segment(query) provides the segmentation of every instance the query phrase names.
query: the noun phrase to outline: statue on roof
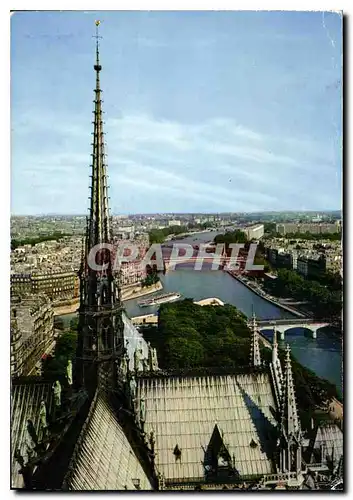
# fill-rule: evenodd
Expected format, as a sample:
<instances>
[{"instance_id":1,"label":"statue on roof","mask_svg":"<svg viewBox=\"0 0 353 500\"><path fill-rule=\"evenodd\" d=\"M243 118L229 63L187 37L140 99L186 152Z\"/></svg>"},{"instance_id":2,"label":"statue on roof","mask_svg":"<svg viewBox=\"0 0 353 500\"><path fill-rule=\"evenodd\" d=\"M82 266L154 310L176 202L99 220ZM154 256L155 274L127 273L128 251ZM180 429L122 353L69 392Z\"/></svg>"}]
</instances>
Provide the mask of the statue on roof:
<instances>
[{"instance_id":1,"label":"statue on roof","mask_svg":"<svg viewBox=\"0 0 353 500\"><path fill-rule=\"evenodd\" d=\"M156 348L152 348L151 352L152 356L151 355L152 361L152 367L151 365L152 371L157 371L159 369L158 365L158 361Z\"/></svg>"},{"instance_id":2,"label":"statue on roof","mask_svg":"<svg viewBox=\"0 0 353 500\"><path fill-rule=\"evenodd\" d=\"M123 355L123 356L120 363L120 368L122 375L122 379L125 383L127 377L128 365L127 355L126 352Z\"/></svg>"},{"instance_id":3,"label":"statue on roof","mask_svg":"<svg viewBox=\"0 0 353 500\"><path fill-rule=\"evenodd\" d=\"M157 353L156 348L152 348L152 347L149 342L148 345L148 355L150 367L151 372L152 371L156 371L160 368L158 368L158 364Z\"/></svg>"},{"instance_id":4,"label":"statue on roof","mask_svg":"<svg viewBox=\"0 0 353 500\"><path fill-rule=\"evenodd\" d=\"M39 415L41 432L41 436L42 438L45 436L47 428L47 417L46 406L44 401L41 401L40 406Z\"/></svg>"},{"instance_id":5,"label":"statue on roof","mask_svg":"<svg viewBox=\"0 0 353 500\"><path fill-rule=\"evenodd\" d=\"M140 370L140 365L141 355L141 351L137 346L134 353L134 368L135 372L141 371Z\"/></svg>"},{"instance_id":6,"label":"statue on roof","mask_svg":"<svg viewBox=\"0 0 353 500\"><path fill-rule=\"evenodd\" d=\"M56 380L52 387L54 395L54 403L56 407L60 407L61 405L61 385L59 381L60 380Z\"/></svg>"},{"instance_id":7,"label":"statue on roof","mask_svg":"<svg viewBox=\"0 0 353 500\"><path fill-rule=\"evenodd\" d=\"M134 401L136 397L136 388L137 386L136 381L134 376L132 375L130 382L130 394L132 401Z\"/></svg>"},{"instance_id":8,"label":"statue on roof","mask_svg":"<svg viewBox=\"0 0 353 500\"><path fill-rule=\"evenodd\" d=\"M69 358L66 370L67 383L68 381L69 386L71 386L73 382L72 377L72 362Z\"/></svg>"}]
</instances>

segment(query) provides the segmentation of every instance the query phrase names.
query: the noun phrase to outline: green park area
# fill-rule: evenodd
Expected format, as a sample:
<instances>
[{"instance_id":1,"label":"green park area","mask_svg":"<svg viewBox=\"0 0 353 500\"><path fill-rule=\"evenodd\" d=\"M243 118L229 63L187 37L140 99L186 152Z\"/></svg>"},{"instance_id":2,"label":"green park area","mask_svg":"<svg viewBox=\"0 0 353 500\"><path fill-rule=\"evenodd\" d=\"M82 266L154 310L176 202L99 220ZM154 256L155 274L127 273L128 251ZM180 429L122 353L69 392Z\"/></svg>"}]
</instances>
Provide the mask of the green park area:
<instances>
[{"instance_id":1,"label":"green park area","mask_svg":"<svg viewBox=\"0 0 353 500\"><path fill-rule=\"evenodd\" d=\"M72 234L59 232L55 232L51 234L33 237L29 237L21 239L12 239L11 242L11 249L14 250L20 246L29 245L33 246L37 244L38 243L40 243L48 241L57 241L64 237L68 236L72 236Z\"/></svg>"},{"instance_id":2,"label":"green park area","mask_svg":"<svg viewBox=\"0 0 353 500\"><path fill-rule=\"evenodd\" d=\"M288 297L300 300L304 300L310 302L310 307L316 318L325 319L332 321L341 317L342 309L342 286L340 276L325 274L322 279L321 283L315 280L309 280L302 277L296 272L292 270L282 269L277 270L277 277L270 291L275 295L281 297Z\"/></svg>"}]
</instances>

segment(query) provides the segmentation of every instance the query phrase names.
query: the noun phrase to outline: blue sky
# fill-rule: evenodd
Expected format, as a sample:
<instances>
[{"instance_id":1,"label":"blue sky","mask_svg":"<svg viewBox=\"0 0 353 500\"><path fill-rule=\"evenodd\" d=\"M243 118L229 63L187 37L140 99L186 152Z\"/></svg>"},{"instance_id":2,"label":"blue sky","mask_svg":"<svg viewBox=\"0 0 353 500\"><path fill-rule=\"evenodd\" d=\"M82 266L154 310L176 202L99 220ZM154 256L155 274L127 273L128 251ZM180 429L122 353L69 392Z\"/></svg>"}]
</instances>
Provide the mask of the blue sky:
<instances>
[{"instance_id":1,"label":"blue sky","mask_svg":"<svg viewBox=\"0 0 353 500\"><path fill-rule=\"evenodd\" d=\"M85 214L88 207L94 75L94 19L101 19L101 79L110 183L110 206L113 213L258 211L263 210L328 210L341 208L342 163L341 158L341 106L342 20L338 14L312 12L22 12L11 17L11 210L13 214Z\"/></svg>"}]
</instances>

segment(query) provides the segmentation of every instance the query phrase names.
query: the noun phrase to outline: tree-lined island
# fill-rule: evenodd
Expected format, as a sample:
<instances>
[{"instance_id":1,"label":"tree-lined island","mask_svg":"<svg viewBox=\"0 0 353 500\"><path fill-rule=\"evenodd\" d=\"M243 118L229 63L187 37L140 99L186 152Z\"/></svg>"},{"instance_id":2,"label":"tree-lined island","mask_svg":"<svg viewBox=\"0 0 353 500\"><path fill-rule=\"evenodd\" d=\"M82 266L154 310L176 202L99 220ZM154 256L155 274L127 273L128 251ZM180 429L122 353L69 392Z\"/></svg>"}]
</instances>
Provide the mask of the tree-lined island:
<instances>
[{"instance_id":1,"label":"tree-lined island","mask_svg":"<svg viewBox=\"0 0 353 500\"><path fill-rule=\"evenodd\" d=\"M223 307L211 306L200 306L196 304L190 298L178 302L163 304L159 307L158 320L158 326L147 326L142 329L145 340L149 341L153 347L157 349L160 368L194 373L196 371L204 372L210 370L242 372L249 370L250 346L250 332L246 316L235 307L226 303ZM292 364L300 417L304 429L308 429L311 424L311 419L319 411L325 411L332 398L340 399L335 385L326 380L319 377L313 372L299 363L292 354ZM261 344L261 355L264 365L268 365L271 360L271 350ZM282 362L284 357L284 350L280 349L279 356Z\"/></svg>"}]
</instances>

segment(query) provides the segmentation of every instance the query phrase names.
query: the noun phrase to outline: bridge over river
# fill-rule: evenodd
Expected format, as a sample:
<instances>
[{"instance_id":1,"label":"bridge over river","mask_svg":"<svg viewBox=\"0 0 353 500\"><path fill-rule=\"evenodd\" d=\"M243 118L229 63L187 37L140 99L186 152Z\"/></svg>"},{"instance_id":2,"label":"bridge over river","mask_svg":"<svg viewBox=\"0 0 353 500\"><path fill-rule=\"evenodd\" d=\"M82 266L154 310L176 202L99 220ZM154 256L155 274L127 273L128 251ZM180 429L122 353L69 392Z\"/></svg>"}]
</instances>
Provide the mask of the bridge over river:
<instances>
[{"instance_id":1,"label":"bridge over river","mask_svg":"<svg viewBox=\"0 0 353 500\"><path fill-rule=\"evenodd\" d=\"M276 330L280 335L280 339L284 340L285 336L285 332L295 328L301 328L309 330L311 333L313 338L317 338L317 331L322 328L328 327L330 323L324 322L318 322L317 320L309 318L291 318L289 319L267 319L257 320L258 328L260 332L267 330L276 328ZM135 325L148 324L154 324L158 323L158 315L154 313L141 316L133 317L132 321ZM224 304L222 301L216 298L210 298L194 302L197 304L202 305L218 305L223 306Z\"/></svg>"},{"instance_id":2,"label":"bridge over river","mask_svg":"<svg viewBox=\"0 0 353 500\"><path fill-rule=\"evenodd\" d=\"M194 264L196 269L202 270L203 264L212 264L214 267L214 269L225 268L228 266L234 271L244 272L243 271L247 262L247 259L243 257L238 257L236 260L229 257L225 257L221 255L217 255L213 253L207 253L200 255L197 254L190 256L180 256L172 258L171 256L163 257L164 267L166 271L171 270L175 270L175 267L180 264Z\"/></svg>"},{"instance_id":3,"label":"bridge over river","mask_svg":"<svg viewBox=\"0 0 353 500\"><path fill-rule=\"evenodd\" d=\"M260 331L268 329L272 329L276 328L277 332L279 332L281 340L284 340L285 332L291 329L297 328L301 328L305 329L310 330L313 338L317 338L317 331L322 328L328 327L330 324L326 322L319 322L315 319L300 318L296 319L279 319L275 320L271 319L263 320L259 320L257 323Z\"/></svg>"}]
</instances>

